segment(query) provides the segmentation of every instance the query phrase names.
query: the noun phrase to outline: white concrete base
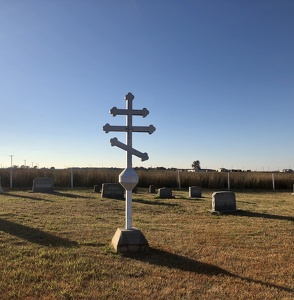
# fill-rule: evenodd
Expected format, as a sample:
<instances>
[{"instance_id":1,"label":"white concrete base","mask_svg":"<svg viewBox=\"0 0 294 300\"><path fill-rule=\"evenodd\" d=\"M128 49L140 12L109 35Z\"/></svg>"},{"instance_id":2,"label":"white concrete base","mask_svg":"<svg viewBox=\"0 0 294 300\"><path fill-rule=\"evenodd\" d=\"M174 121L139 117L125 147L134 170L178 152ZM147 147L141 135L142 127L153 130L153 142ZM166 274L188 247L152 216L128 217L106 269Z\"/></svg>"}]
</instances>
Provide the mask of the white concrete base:
<instances>
[{"instance_id":1,"label":"white concrete base","mask_svg":"<svg viewBox=\"0 0 294 300\"><path fill-rule=\"evenodd\" d=\"M135 228L130 229L118 228L112 239L112 244L116 252L120 253L141 252L147 252L149 247L148 243L146 239L141 231Z\"/></svg>"}]
</instances>

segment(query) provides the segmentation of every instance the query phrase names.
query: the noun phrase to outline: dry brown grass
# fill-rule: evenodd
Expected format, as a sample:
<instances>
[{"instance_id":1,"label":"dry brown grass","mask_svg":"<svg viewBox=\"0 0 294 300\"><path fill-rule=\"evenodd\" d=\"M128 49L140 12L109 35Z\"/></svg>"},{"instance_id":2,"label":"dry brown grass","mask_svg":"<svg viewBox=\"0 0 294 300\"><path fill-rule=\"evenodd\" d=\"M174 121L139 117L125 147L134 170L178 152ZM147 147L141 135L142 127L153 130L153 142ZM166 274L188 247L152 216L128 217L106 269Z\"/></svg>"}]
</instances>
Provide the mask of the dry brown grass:
<instances>
[{"instance_id":1,"label":"dry brown grass","mask_svg":"<svg viewBox=\"0 0 294 300\"><path fill-rule=\"evenodd\" d=\"M241 210L238 214L214 216L207 211L211 208L211 190L205 190L201 199L188 199L188 190L174 191L175 198L162 200L146 192L146 189L139 189L138 194L133 194L133 225L142 231L150 244L150 254L127 257L114 253L110 243L117 227L123 227L125 220L124 201L105 199L89 190L59 190L54 194L29 193L24 191L12 191L0 196L1 209L0 214L0 299L188 299L294 299L293 248L293 210L294 195L288 192L236 192L237 208Z\"/></svg>"},{"instance_id":2,"label":"dry brown grass","mask_svg":"<svg viewBox=\"0 0 294 300\"><path fill-rule=\"evenodd\" d=\"M150 185L154 185L158 188L163 187L168 187L175 188L179 187L178 178L180 174L181 187L198 186L210 189L226 189L228 186L228 173L230 178L230 187L233 189L262 189L273 190L272 173L268 172L229 172L231 173L221 172L189 172L185 171L178 173L178 170L137 170L139 177L139 187L146 188ZM54 181L55 186L61 188L71 187L71 169L58 169L54 170L46 169L13 169L13 188L32 188L34 178L39 177L52 177ZM118 177L123 169L108 168L104 169L90 168L73 168L73 181L74 187L91 187L105 183L111 183L118 182ZM294 173L274 173L275 183L276 190L283 190L287 189L292 191L294 182ZM1 183L4 188L9 189L10 185L10 169L0 169Z\"/></svg>"}]
</instances>

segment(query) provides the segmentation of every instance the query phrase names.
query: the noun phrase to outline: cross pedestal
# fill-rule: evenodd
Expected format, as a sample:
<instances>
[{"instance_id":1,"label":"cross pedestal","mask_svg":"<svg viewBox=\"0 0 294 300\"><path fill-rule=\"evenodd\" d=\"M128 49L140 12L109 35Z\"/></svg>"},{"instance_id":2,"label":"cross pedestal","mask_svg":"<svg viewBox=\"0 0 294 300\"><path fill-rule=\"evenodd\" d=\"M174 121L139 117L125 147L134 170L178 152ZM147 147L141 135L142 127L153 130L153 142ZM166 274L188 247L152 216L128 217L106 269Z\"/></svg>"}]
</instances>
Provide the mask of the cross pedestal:
<instances>
[{"instance_id":1,"label":"cross pedestal","mask_svg":"<svg viewBox=\"0 0 294 300\"><path fill-rule=\"evenodd\" d=\"M112 239L112 244L116 252L120 253L141 252L148 252L149 248L148 242L143 234L139 229L135 228L130 229L118 228Z\"/></svg>"}]
</instances>

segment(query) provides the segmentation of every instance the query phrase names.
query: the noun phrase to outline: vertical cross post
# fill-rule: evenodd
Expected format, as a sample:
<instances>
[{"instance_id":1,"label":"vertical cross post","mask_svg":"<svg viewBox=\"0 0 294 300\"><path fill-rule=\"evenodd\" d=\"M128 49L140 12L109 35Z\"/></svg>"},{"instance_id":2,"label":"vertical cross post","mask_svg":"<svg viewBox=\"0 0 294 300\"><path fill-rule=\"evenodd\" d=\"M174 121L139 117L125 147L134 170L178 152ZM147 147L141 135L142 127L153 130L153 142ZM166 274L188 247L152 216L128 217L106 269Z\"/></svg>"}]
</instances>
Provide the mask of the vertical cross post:
<instances>
[{"instance_id":1,"label":"vertical cross post","mask_svg":"<svg viewBox=\"0 0 294 300\"><path fill-rule=\"evenodd\" d=\"M132 102L134 98L134 96L129 94L125 96L126 102L126 110L127 108L126 123L127 128L126 137L126 141L128 148L126 155L127 153L127 168L132 168L132 151L131 153L132 145Z\"/></svg>"},{"instance_id":2,"label":"vertical cross post","mask_svg":"<svg viewBox=\"0 0 294 300\"><path fill-rule=\"evenodd\" d=\"M126 153L127 163L125 171L127 170L128 175L127 173L126 175L131 178L125 178L126 180L131 182L131 181L135 182L133 187L123 184L123 180L124 172L120 174L119 178L119 182L125 187L126 193L126 221L125 228L127 229L131 229L132 227L132 189L135 187L138 182L138 177L132 167L132 102L134 98L134 96L133 95L129 93L125 98L126 102L126 108L127 112L126 119L126 127L127 125L126 138L127 149Z\"/></svg>"}]
</instances>

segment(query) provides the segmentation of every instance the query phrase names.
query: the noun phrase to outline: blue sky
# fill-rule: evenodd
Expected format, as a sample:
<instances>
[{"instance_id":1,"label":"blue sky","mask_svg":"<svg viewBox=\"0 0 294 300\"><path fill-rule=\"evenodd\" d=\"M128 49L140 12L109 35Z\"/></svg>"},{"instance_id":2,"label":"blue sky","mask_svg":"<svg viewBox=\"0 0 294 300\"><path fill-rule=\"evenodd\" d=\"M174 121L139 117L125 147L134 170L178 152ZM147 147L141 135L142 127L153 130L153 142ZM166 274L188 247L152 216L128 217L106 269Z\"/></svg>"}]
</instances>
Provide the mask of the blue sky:
<instances>
[{"instance_id":1,"label":"blue sky","mask_svg":"<svg viewBox=\"0 0 294 300\"><path fill-rule=\"evenodd\" d=\"M31 0L22 1L2 0L0 4L0 162L2 167L10 166L10 155L14 155L12 164L45 167L125 167L126 155L123 150L111 146L109 140L114 137L125 143L125 133L113 132L106 134L102 129L104 124L125 125L125 116L110 116L109 111L112 107L125 108L124 96L130 91L136 96L132 104L135 109L147 108L151 113L145 118L134 116L133 125L154 125L157 129L152 135L141 133L133 133L133 148L149 154L149 161L142 162L138 157L133 157L133 166L190 168L193 160L200 160L202 168L235 168L257 170L274 170L294 167L294 140L293 136L294 120L294 0L258 0L241 1L223 0L181 1L169 0L151 1L127 0L123 1Z\"/></svg>"}]
</instances>

